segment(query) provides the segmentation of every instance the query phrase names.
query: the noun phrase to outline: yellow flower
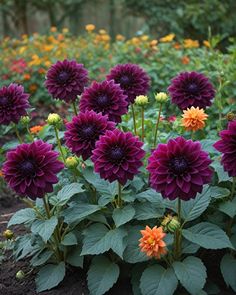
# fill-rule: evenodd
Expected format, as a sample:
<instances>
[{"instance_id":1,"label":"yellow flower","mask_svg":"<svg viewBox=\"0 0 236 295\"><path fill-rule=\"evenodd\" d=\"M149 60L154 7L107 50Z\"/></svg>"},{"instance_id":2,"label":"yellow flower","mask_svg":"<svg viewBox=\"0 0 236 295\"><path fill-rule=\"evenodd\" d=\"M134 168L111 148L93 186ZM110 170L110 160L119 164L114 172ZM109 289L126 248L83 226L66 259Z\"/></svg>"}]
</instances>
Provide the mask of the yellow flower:
<instances>
[{"instance_id":1,"label":"yellow flower","mask_svg":"<svg viewBox=\"0 0 236 295\"><path fill-rule=\"evenodd\" d=\"M50 67L51 66L51 62L49 61L45 61L44 64L46 67Z\"/></svg>"},{"instance_id":2,"label":"yellow flower","mask_svg":"<svg viewBox=\"0 0 236 295\"><path fill-rule=\"evenodd\" d=\"M184 41L184 48L198 48L199 46L199 42L198 40L186 39Z\"/></svg>"},{"instance_id":3,"label":"yellow flower","mask_svg":"<svg viewBox=\"0 0 236 295\"><path fill-rule=\"evenodd\" d=\"M160 42L166 43L169 42L173 41L174 37L175 39L175 34L171 33L172 34L169 34L161 38L160 37Z\"/></svg>"},{"instance_id":4,"label":"yellow flower","mask_svg":"<svg viewBox=\"0 0 236 295\"><path fill-rule=\"evenodd\" d=\"M103 41L110 41L110 36L107 34L101 36Z\"/></svg>"},{"instance_id":5,"label":"yellow flower","mask_svg":"<svg viewBox=\"0 0 236 295\"><path fill-rule=\"evenodd\" d=\"M19 49L19 54L22 54L26 51L27 47L25 46L21 46Z\"/></svg>"},{"instance_id":6,"label":"yellow flower","mask_svg":"<svg viewBox=\"0 0 236 295\"><path fill-rule=\"evenodd\" d=\"M50 45L44 45L43 50L49 52L47 51L51 51L54 47L52 44Z\"/></svg>"},{"instance_id":7,"label":"yellow flower","mask_svg":"<svg viewBox=\"0 0 236 295\"><path fill-rule=\"evenodd\" d=\"M182 126L184 126L186 131L196 131L205 127L205 122L203 122L207 119L208 115L206 113L205 115L204 109L199 109L199 107L196 108L192 106L191 108L183 111L182 120L181 119Z\"/></svg>"},{"instance_id":8,"label":"yellow flower","mask_svg":"<svg viewBox=\"0 0 236 295\"><path fill-rule=\"evenodd\" d=\"M62 29L62 33L67 34L69 31L69 29L65 27L65 28Z\"/></svg>"},{"instance_id":9,"label":"yellow flower","mask_svg":"<svg viewBox=\"0 0 236 295\"><path fill-rule=\"evenodd\" d=\"M100 29L99 32L99 34L103 35L107 34L106 30L102 29Z\"/></svg>"},{"instance_id":10,"label":"yellow flower","mask_svg":"<svg viewBox=\"0 0 236 295\"><path fill-rule=\"evenodd\" d=\"M116 36L116 40L119 41L124 41L125 39L125 37L123 35L119 34L117 35Z\"/></svg>"},{"instance_id":11,"label":"yellow flower","mask_svg":"<svg viewBox=\"0 0 236 295\"><path fill-rule=\"evenodd\" d=\"M57 30L58 29L54 26L53 25L50 29L51 32L56 32Z\"/></svg>"},{"instance_id":12,"label":"yellow flower","mask_svg":"<svg viewBox=\"0 0 236 295\"><path fill-rule=\"evenodd\" d=\"M154 39L155 40L150 41L149 45L152 47L157 45L158 43L158 41Z\"/></svg>"},{"instance_id":13,"label":"yellow flower","mask_svg":"<svg viewBox=\"0 0 236 295\"><path fill-rule=\"evenodd\" d=\"M138 45L140 43L140 39L136 37L134 37L131 39L131 43L134 45Z\"/></svg>"},{"instance_id":14,"label":"yellow flower","mask_svg":"<svg viewBox=\"0 0 236 295\"><path fill-rule=\"evenodd\" d=\"M142 41L146 41L150 38L149 37L148 35L145 35L141 36L141 38Z\"/></svg>"},{"instance_id":15,"label":"yellow flower","mask_svg":"<svg viewBox=\"0 0 236 295\"><path fill-rule=\"evenodd\" d=\"M89 24L85 26L86 31L91 32L95 30L95 25L91 24Z\"/></svg>"},{"instance_id":16,"label":"yellow flower","mask_svg":"<svg viewBox=\"0 0 236 295\"><path fill-rule=\"evenodd\" d=\"M204 40L203 42L204 46L210 48L211 46L209 41L208 40Z\"/></svg>"}]
</instances>

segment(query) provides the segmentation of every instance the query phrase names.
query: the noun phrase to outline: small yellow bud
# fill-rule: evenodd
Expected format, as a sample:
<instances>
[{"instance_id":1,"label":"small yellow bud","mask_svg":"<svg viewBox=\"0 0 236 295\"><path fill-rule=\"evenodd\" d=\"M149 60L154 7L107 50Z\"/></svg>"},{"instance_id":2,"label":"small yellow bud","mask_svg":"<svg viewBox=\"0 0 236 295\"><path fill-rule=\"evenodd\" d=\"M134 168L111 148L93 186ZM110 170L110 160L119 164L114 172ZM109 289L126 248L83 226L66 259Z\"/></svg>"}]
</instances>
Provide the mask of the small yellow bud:
<instances>
[{"instance_id":1,"label":"small yellow bud","mask_svg":"<svg viewBox=\"0 0 236 295\"><path fill-rule=\"evenodd\" d=\"M140 105L138 106L143 106L147 104L148 104L148 97L143 95L138 95L140 96L137 96L135 100L135 104Z\"/></svg>"},{"instance_id":2,"label":"small yellow bud","mask_svg":"<svg viewBox=\"0 0 236 295\"><path fill-rule=\"evenodd\" d=\"M54 113L53 113L49 114L49 115L47 119L47 122L49 125L56 126L61 124L62 123L62 119L61 118L58 114Z\"/></svg>"},{"instance_id":3,"label":"small yellow bud","mask_svg":"<svg viewBox=\"0 0 236 295\"><path fill-rule=\"evenodd\" d=\"M17 272L16 275L16 279L21 280L25 278L25 273L21 270Z\"/></svg>"},{"instance_id":4,"label":"small yellow bud","mask_svg":"<svg viewBox=\"0 0 236 295\"><path fill-rule=\"evenodd\" d=\"M3 232L3 236L8 240L11 240L12 239L14 235L13 231L12 231L8 229Z\"/></svg>"},{"instance_id":5,"label":"small yellow bud","mask_svg":"<svg viewBox=\"0 0 236 295\"><path fill-rule=\"evenodd\" d=\"M165 216L161 224L166 232L167 231L168 231L172 233L176 231L175 230L179 228L180 226L180 224L177 218L177 216L173 216L169 214L166 216Z\"/></svg>"},{"instance_id":6,"label":"small yellow bud","mask_svg":"<svg viewBox=\"0 0 236 295\"><path fill-rule=\"evenodd\" d=\"M68 168L76 168L79 162L78 158L76 157L70 156L72 157L69 157L66 159L66 163L65 163Z\"/></svg>"},{"instance_id":7,"label":"small yellow bud","mask_svg":"<svg viewBox=\"0 0 236 295\"><path fill-rule=\"evenodd\" d=\"M20 123L24 125L28 125L30 121L30 117L28 116L22 116L20 120Z\"/></svg>"},{"instance_id":8,"label":"small yellow bud","mask_svg":"<svg viewBox=\"0 0 236 295\"><path fill-rule=\"evenodd\" d=\"M167 101L168 97L168 95L164 92L158 92L160 93L156 93L155 96L156 101L162 103Z\"/></svg>"},{"instance_id":9,"label":"small yellow bud","mask_svg":"<svg viewBox=\"0 0 236 295\"><path fill-rule=\"evenodd\" d=\"M232 113L234 112L229 112L228 114L227 112L226 119L229 121L234 121L232 120L236 119L236 114Z\"/></svg>"}]
</instances>

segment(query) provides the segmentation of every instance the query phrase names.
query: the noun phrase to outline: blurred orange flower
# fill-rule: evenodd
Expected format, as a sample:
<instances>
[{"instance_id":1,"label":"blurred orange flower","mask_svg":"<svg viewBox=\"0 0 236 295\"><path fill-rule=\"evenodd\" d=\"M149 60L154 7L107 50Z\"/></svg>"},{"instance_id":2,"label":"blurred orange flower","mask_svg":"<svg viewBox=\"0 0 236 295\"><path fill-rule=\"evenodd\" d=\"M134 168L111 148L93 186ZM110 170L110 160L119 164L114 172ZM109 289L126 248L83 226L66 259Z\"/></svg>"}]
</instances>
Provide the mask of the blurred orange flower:
<instances>
[{"instance_id":1,"label":"blurred orange flower","mask_svg":"<svg viewBox=\"0 0 236 295\"><path fill-rule=\"evenodd\" d=\"M157 40L153 40L151 41L150 41L149 45L152 47L157 45L158 41Z\"/></svg>"},{"instance_id":2,"label":"blurred orange flower","mask_svg":"<svg viewBox=\"0 0 236 295\"><path fill-rule=\"evenodd\" d=\"M23 77L24 79L24 80L28 81L26 80L30 80L31 77L30 74L26 73L26 75L25 73Z\"/></svg>"},{"instance_id":3,"label":"blurred orange flower","mask_svg":"<svg viewBox=\"0 0 236 295\"><path fill-rule=\"evenodd\" d=\"M199 46L199 42L198 40L186 39L184 41L184 48L198 48Z\"/></svg>"},{"instance_id":4,"label":"blurred orange flower","mask_svg":"<svg viewBox=\"0 0 236 295\"><path fill-rule=\"evenodd\" d=\"M145 252L147 256L152 257L159 259L160 259L161 255L163 254L163 255L167 253L166 247L166 243L162 239L167 235L163 232L163 228L155 226L156 227L151 228L147 225L145 229L140 231L143 237L138 241L140 242L139 247L141 248L141 252Z\"/></svg>"},{"instance_id":5,"label":"blurred orange flower","mask_svg":"<svg viewBox=\"0 0 236 295\"><path fill-rule=\"evenodd\" d=\"M57 30L58 29L54 26L53 25L50 29L51 32L56 32Z\"/></svg>"},{"instance_id":6,"label":"blurred orange flower","mask_svg":"<svg viewBox=\"0 0 236 295\"><path fill-rule=\"evenodd\" d=\"M85 29L89 32L91 32L95 30L95 25L91 24L89 24L85 26Z\"/></svg>"},{"instance_id":7,"label":"blurred orange flower","mask_svg":"<svg viewBox=\"0 0 236 295\"><path fill-rule=\"evenodd\" d=\"M116 40L119 41L124 41L125 39L125 37L123 35L119 34L117 35L116 36Z\"/></svg>"},{"instance_id":8,"label":"blurred orange flower","mask_svg":"<svg viewBox=\"0 0 236 295\"><path fill-rule=\"evenodd\" d=\"M204 46L210 48L211 46L209 41L208 40L204 40L203 42Z\"/></svg>"},{"instance_id":9,"label":"blurred orange flower","mask_svg":"<svg viewBox=\"0 0 236 295\"><path fill-rule=\"evenodd\" d=\"M37 90L38 87L37 84L34 83L30 85L29 88L30 92L33 93Z\"/></svg>"},{"instance_id":10,"label":"blurred orange flower","mask_svg":"<svg viewBox=\"0 0 236 295\"><path fill-rule=\"evenodd\" d=\"M185 65L189 64L190 60L191 59L187 56L183 56L181 59L182 64L186 64Z\"/></svg>"},{"instance_id":11,"label":"blurred orange flower","mask_svg":"<svg viewBox=\"0 0 236 295\"><path fill-rule=\"evenodd\" d=\"M191 108L183 111L182 120L181 119L182 126L184 126L186 131L196 131L205 127L205 122L203 122L207 119L208 115L206 113L205 115L204 109L199 109L199 107L196 108L192 106Z\"/></svg>"},{"instance_id":12,"label":"blurred orange flower","mask_svg":"<svg viewBox=\"0 0 236 295\"><path fill-rule=\"evenodd\" d=\"M166 43L169 42L173 41L174 37L175 39L175 34L171 33L173 34L169 34L161 38L160 37L160 42Z\"/></svg>"},{"instance_id":13,"label":"blurred orange flower","mask_svg":"<svg viewBox=\"0 0 236 295\"><path fill-rule=\"evenodd\" d=\"M4 175L2 170L0 168L0 177L3 177Z\"/></svg>"},{"instance_id":14,"label":"blurred orange flower","mask_svg":"<svg viewBox=\"0 0 236 295\"><path fill-rule=\"evenodd\" d=\"M43 126L37 125L30 128L30 133L33 134L38 134L43 128Z\"/></svg>"}]
</instances>

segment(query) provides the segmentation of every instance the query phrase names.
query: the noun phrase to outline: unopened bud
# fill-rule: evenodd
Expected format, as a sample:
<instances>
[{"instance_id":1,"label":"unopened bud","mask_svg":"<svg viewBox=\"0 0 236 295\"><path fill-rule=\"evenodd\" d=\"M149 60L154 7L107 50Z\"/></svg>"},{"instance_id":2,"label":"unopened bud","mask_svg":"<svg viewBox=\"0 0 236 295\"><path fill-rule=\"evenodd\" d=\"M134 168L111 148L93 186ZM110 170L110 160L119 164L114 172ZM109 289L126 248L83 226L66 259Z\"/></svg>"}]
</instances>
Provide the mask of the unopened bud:
<instances>
[{"instance_id":1,"label":"unopened bud","mask_svg":"<svg viewBox=\"0 0 236 295\"><path fill-rule=\"evenodd\" d=\"M24 125L28 125L30 121L30 117L28 116L22 116L20 120L20 123Z\"/></svg>"},{"instance_id":2,"label":"unopened bud","mask_svg":"<svg viewBox=\"0 0 236 295\"><path fill-rule=\"evenodd\" d=\"M147 104L148 104L148 97L143 95L140 95L136 97L135 102L136 105L143 106Z\"/></svg>"},{"instance_id":3,"label":"unopened bud","mask_svg":"<svg viewBox=\"0 0 236 295\"><path fill-rule=\"evenodd\" d=\"M56 126L60 125L62 123L62 119L61 118L58 114L54 113L53 113L49 114L49 115L47 119L47 122L49 125Z\"/></svg>"},{"instance_id":4,"label":"unopened bud","mask_svg":"<svg viewBox=\"0 0 236 295\"><path fill-rule=\"evenodd\" d=\"M72 168L70 169L75 168L78 166L79 162L78 158L73 156L70 157L69 156L66 160L66 164L65 162L67 168Z\"/></svg>"},{"instance_id":5,"label":"unopened bud","mask_svg":"<svg viewBox=\"0 0 236 295\"><path fill-rule=\"evenodd\" d=\"M25 273L21 270L17 272L16 275L16 279L21 280L23 280L25 277Z\"/></svg>"},{"instance_id":6,"label":"unopened bud","mask_svg":"<svg viewBox=\"0 0 236 295\"><path fill-rule=\"evenodd\" d=\"M232 121L236 119L236 115L232 112L228 112L230 113L227 113L226 118L228 121Z\"/></svg>"},{"instance_id":7,"label":"unopened bud","mask_svg":"<svg viewBox=\"0 0 236 295\"><path fill-rule=\"evenodd\" d=\"M166 232L167 231L168 231L172 233L176 231L180 226L180 224L177 218L177 216L173 216L169 214L166 216L165 216L161 224Z\"/></svg>"},{"instance_id":8,"label":"unopened bud","mask_svg":"<svg viewBox=\"0 0 236 295\"><path fill-rule=\"evenodd\" d=\"M168 95L164 92L160 92L155 94L155 98L157 102L162 103L166 102L168 98Z\"/></svg>"},{"instance_id":9,"label":"unopened bud","mask_svg":"<svg viewBox=\"0 0 236 295\"><path fill-rule=\"evenodd\" d=\"M12 231L8 229L3 232L3 236L8 240L11 240L12 239L14 235L13 231Z\"/></svg>"}]
</instances>

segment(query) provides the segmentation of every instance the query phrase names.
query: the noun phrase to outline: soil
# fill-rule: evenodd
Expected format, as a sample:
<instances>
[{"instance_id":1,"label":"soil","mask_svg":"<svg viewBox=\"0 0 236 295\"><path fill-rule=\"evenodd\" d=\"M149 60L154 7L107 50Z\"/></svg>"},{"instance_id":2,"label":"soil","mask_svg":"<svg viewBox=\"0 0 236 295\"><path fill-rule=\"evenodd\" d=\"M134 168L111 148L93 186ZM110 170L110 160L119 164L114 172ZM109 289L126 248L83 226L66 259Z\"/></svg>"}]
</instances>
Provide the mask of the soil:
<instances>
[{"instance_id":1,"label":"soil","mask_svg":"<svg viewBox=\"0 0 236 295\"><path fill-rule=\"evenodd\" d=\"M11 257L9 252L7 257L0 266L0 295L37 295L34 279L36 274L34 271L30 273L25 280L20 281L15 278L16 273L18 270L22 270L26 273L30 271L29 267L29 263L27 260L19 261L14 261ZM89 295L86 279L86 274L83 270L76 268L67 269L67 273L66 277L60 285L52 290L39 293L45 295ZM217 251L207 252L207 256L204 252L200 253L208 270L209 270L208 275L212 281L217 282L222 290L218 295L235 295L236 293L227 290L219 270L219 262L225 251ZM6 228L7 222L14 212L25 207L25 205L10 192L7 189L0 192L0 233L2 233ZM131 295L133 294L130 282L128 279L120 279L106 295ZM25 234L25 230L20 226L15 226L14 230L15 236ZM180 290L177 295L185 295L184 291Z\"/></svg>"}]
</instances>

